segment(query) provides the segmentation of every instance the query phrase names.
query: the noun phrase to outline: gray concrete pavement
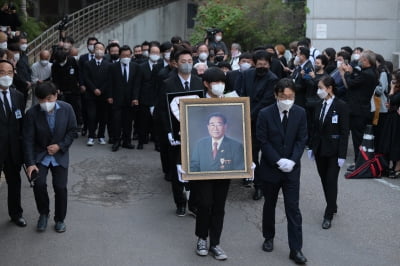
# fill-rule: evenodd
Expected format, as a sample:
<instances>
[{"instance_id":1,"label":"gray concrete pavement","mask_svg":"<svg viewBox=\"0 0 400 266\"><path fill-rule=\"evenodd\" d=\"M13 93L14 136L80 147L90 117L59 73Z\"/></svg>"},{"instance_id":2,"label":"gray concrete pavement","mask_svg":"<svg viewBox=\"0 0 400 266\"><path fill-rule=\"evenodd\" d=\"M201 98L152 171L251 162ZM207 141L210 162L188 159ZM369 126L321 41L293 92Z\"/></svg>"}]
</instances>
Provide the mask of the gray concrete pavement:
<instances>
[{"instance_id":1,"label":"gray concrete pavement","mask_svg":"<svg viewBox=\"0 0 400 266\"><path fill-rule=\"evenodd\" d=\"M0 185L0 266L29 265L56 266L71 265L164 265L293 265L288 258L287 228L282 197L279 197L277 209L275 248L272 253L262 252L261 247L263 241L261 229L262 200L256 202L251 199L252 189L241 187L239 179L232 181L226 208L226 215L221 243L229 258L226 262L219 262L210 257L198 257L194 251L196 240L194 233L195 220L190 216L179 218L175 216L170 184L163 179L158 153L154 151L152 144L146 145L143 151L123 149L115 153L110 152L110 145L87 147L82 137L75 141L71 150L71 164L69 176L69 204L66 222L68 231L60 235L54 231L51 219L46 233L36 233L35 227L38 216L35 205L32 190L24 178L22 191L24 215L28 222L27 228L18 228L9 222L6 201L6 184ZM338 214L334 217L332 229L328 230L321 229L324 204L322 188L314 164L303 155L300 203L303 217L304 253L308 259L308 265L400 265L400 180L345 180L341 172L339 184ZM52 209L54 201L51 197Z\"/></svg>"}]
</instances>

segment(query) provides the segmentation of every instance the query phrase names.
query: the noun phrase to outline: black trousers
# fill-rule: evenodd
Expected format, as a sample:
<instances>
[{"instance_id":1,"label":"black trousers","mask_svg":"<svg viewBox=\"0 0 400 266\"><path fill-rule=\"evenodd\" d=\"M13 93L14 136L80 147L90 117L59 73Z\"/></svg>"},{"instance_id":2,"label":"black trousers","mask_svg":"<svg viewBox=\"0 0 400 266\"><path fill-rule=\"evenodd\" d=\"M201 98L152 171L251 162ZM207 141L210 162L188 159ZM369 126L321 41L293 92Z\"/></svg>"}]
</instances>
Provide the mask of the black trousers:
<instances>
[{"instance_id":1,"label":"black trousers","mask_svg":"<svg viewBox=\"0 0 400 266\"><path fill-rule=\"evenodd\" d=\"M106 118L107 104L105 100L105 99L96 97L98 98L88 98L86 104L87 104L88 126L89 133L88 136L90 138L104 138L105 136ZM97 134L96 136L96 129L98 129Z\"/></svg>"},{"instance_id":2,"label":"black trousers","mask_svg":"<svg viewBox=\"0 0 400 266\"><path fill-rule=\"evenodd\" d=\"M171 165L169 157L169 153L168 151L170 146L167 134L163 129L162 125L160 120L154 120L155 127L155 131L157 135L157 137L159 141L160 153L160 158L163 172L170 180L171 176L169 175L171 175L169 170Z\"/></svg>"},{"instance_id":3,"label":"black trousers","mask_svg":"<svg viewBox=\"0 0 400 266\"><path fill-rule=\"evenodd\" d=\"M132 127L133 108L130 106L113 106L112 110L113 118L113 131L114 137L116 142L121 140L121 138L124 143L131 143ZM121 135L121 130L122 132L122 138Z\"/></svg>"},{"instance_id":4,"label":"black trousers","mask_svg":"<svg viewBox=\"0 0 400 266\"><path fill-rule=\"evenodd\" d=\"M366 126L370 121L369 116L368 118L369 112L366 116L354 115L350 115L350 129L352 137L354 151L355 157L355 161L356 163L359 155L359 146L361 145L363 138L363 136Z\"/></svg>"},{"instance_id":5,"label":"black trousers","mask_svg":"<svg viewBox=\"0 0 400 266\"><path fill-rule=\"evenodd\" d=\"M114 105L107 103L106 104L106 123L108 135L109 139L114 140L113 125L112 107Z\"/></svg>"},{"instance_id":6,"label":"black trousers","mask_svg":"<svg viewBox=\"0 0 400 266\"><path fill-rule=\"evenodd\" d=\"M150 106L144 105L139 105L138 111L137 122L138 122L137 127L138 133L138 142L139 144L143 144L148 143L149 139L149 135L153 130L152 131L153 123L153 119L150 110Z\"/></svg>"},{"instance_id":7,"label":"black trousers","mask_svg":"<svg viewBox=\"0 0 400 266\"><path fill-rule=\"evenodd\" d=\"M87 106L86 102L87 98L86 91L85 93L81 94L81 102L82 112L81 110L82 115L82 119L83 129L88 129L88 124L87 109L86 105Z\"/></svg>"},{"instance_id":8,"label":"black trousers","mask_svg":"<svg viewBox=\"0 0 400 266\"><path fill-rule=\"evenodd\" d=\"M334 214L337 210L337 205L338 183L338 177L340 169L338 165L338 157L321 157L316 155L315 157L318 173L321 179L322 184L325 198L327 204L324 215L324 218L328 219L332 219Z\"/></svg>"},{"instance_id":9,"label":"black trousers","mask_svg":"<svg viewBox=\"0 0 400 266\"><path fill-rule=\"evenodd\" d=\"M74 111L78 125L83 125L82 110L81 95L79 94L63 94L61 98L61 100L62 100L70 104L71 104L72 107Z\"/></svg>"},{"instance_id":10,"label":"black trousers","mask_svg":"<svg viewBox=\"0 0 400 266\"><path fill-rule=\"evenodd\" d=\"M16 164L7 156L2 169L5 175L5 178L7 183L8 191L7 201L8 205L8 213L11 218L18 218L22 216L23 210L21 206L21 179L20 172L21 166Z\"/></svg>"},{"instance_id":11,"label":"black trousers","mask_svg":"<svg viewBox=\"0 0 400 266\"><path fill-rule=\"evenodd\" d=\"M301 250L302 246L302 218L299 206L299 195L300 183L299 179L295 181L287 180L283 180L278 183L270 183L264 181L262 187L265 200L263 208L263 217L262 221L263 237L266 239L272 239L275 235L275 211L279 190L282 188L285 210L288 226L288 236L289 248L292 250Z\"/></svg>"},{"instance_id":12,"label":"black trousers","mask_svg":"<svg viewBox=\"0 0 400 266\"><path fill-rule=\"evenodd\" d=\"M261 175L260 170L260 157L261 145L256 136L256 121L251 120L251 128L252 148L252 154L253 162L255 163L256 167L254 171L254 180L253 182L255 186L255 188L259 188L261 187L261 183L260 176Z\"/></svg>"},{"instance_id":13,"label":"black trousers","mask_svg":"<svg viewBox=\"0 0 400 266\"><path fill-rule=\"evenodd\" d=\"M50 168L52 175L52 182L55 195L55 211L54 220L63 222L66 216L67 208L67 185L68 169L60 166L51 166L47 167L39 163L37 166L39 170L37 179L35 182L33 190L38 211L41 215L48 215L50 211L49 204L49 198L47 190L47 177L48 171Z\"/></svg>"},{"instance_id":14,"label":"black trousers","mask_svg":"<svg viewBox=\"0 0 400 266\"><path fill-rule=\"evenodd\" d=\"M215 246L220 244L220 237L222 232L225 212L225 203L226 201L230 183L230 179L224 179L222 180L209 180L193 181L193 188L196 193L198 212L196 218L196 225L195 232L196 236L205 239L210 235L210 246Z\"/></svg>"}]
</instances>

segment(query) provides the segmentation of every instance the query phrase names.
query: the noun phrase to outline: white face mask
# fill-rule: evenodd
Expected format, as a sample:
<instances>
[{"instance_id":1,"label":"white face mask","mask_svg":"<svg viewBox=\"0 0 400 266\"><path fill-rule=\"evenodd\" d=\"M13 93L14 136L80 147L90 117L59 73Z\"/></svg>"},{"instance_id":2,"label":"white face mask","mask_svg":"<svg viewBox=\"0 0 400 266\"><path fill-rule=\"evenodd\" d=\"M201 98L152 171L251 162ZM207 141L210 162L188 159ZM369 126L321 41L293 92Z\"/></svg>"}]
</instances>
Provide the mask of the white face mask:
<instances>
[{"instance_id":1,"label":"white face mask","mask_svg":"<svg viewBox=\"0 0 400 266\"><path fill-rule=\"evenodd\" d=\"M318 87L317 94L318 95L320 99L324 99L328 96L328 92L327 94L326 90L319 88Z\"/></svg>"},{"instance_id":2,"label":"white face mask","mask_svg":"<svg viewBox=\"0 0 400 266\"><path fill-rule=\"evenodd\" d=\"M5 87L7 88L11 86L13 82L13 78L7 75L0 77L0 86Z\"/></svg>"},{"instance_id":3,"label":"white face mask","mask_svg":"<svg viewBox=\"0 0 400 266\"><path fill-rule=\"evenodd\" d=\"M40 60L40 64L44 67L48 65L49 61L47 60Z\"/></svg>"},{"instance_id":4,"label":"white face mask","mask_svg":"<svg viewBox=\"0 0 400 266\"><path fill-rule=\"evenodd\" d=\"M294 65L299 65L300 63L300 57L296 55L295 59L294 60Z\"/></svg>"},{"instance_id":5,"label":"white face mask","mask_svg":"<svg viewBox=\"0 0 400 266\"><path fill-rule=\"evenodd\" d=\"M170 60L170 55L171 53L170 52L166 52L165 54L164 52L164 59L166 60Z\"/></svg>"},{"instance_id":6,"label":"white face mask","mask_svg":"<svg viewBox=\"0 0 400 266\"><path fill-rule=\"evenodd\" d=\"M223 83L218 83L216 84L212 84L211 89L213 90L211 90L214 95L218 96L222 96L225 89L225 84Z\"/></svg>"},{"instance_id":7,"label":"white face mask","mask_svg":"<svg viewBox=\"0 0 400 266\"><path fill-rule=\"evenodd\" d=\"M128 65L130 63L131 59L132 58L121 58L120 61L122 64Z\"/></svg>"},{"instance_id":8,"label":"white face mask","mask_svg":"<svg viewBox=\"0 0 400 266\"><path fill-rule=\"evenodd\" d=\"M160 55L156 54L150 54L150 56L149 57L152 62L156 62L160 59Z\"/></svg>"},{"instance_id":9,"label":"white face mask","mask_svg":"<svg viewBox=\"0 0 400 266\"><path fill-rule=\"evenodd\" d=\"M240 71L243 72L247 70L251 67L251 64L249 63L244 63L240 64Z\"/></svg>"},{"instance_id":10,"label":"white face mask","mask_svg":"<svg viewBox=\"0 0 400 266\"><path fill-rule=\"evenodd\" d=\"M290 100L289 99L285 100L279 100L278 99L277 104L279 108L279 109L289 111L292 106L293 106L294 102L294 100Z\"/></svg>"},{"instance_id":11,"label":"white face mask","mask_svg":"<svg viewBox=\"0 0 400 266\"><path fill-rule=\"evenodd\" d=\"M43 111L50 112L54 109L56 101L55 103L55 101L53 102L48 102L40 103L40 106Z\"/></svg>"},{"instance_id":12,"label":"white face mask","mask_svg":"<svg viewBox=\"0 0 400 266\"><path fill-rule=\"evenodd\" d=\"M337 68L338 68L344 63L342 61L337 61Z\"/></svg>"},{"instance_id":13,"label":"white face mask","mask_svg":"<svg viewBox=\"0 0 400 266\"><path fill-rule=\"evenodd\" d=\"M28 45L27 44L23 44L21 45L20 46L20 50L25 52L27 49Z\"/></svg>"},{"instance_id":14,"label":"white face mask","mask_svg":"<svg viewBox=\"0 0 400 266\"><path fill-rule=\"evenodd\" d=\"M89 52L92 53L94 52L94 45L88 45L88 47L87 47Z\"/></svg>"},{"instance_id":15,"label":"white face mask","mask_svg":"<svg viewBox=\"0 0 400 266\"><path fill-rule=\"evenodd\" d=\"M222 40L222 36L219 35L215 37L215 40L218 42Z\"/></svg>"},{"instance_id":16,"label":"white face mask","mask_svg":"<svg viewBox=\"0 0 400 266\"><path fill-rule=\"evenodd\" d=\"M79 61L79 56L74 56L75 60L78 61Z\"/></svg>"},{"instance_id":17,"label":"white face mask","mask_svg":"<svg viewBox=\"0 0 400 266\"><path fill-rule=\"evenodd\" d=\"M147 57L149 56L149 52L147 50L142 52L142 56Z\"/></svg>"},{"instance_id":18,"label":"white face mask","mask_svg":"<svg viewBox=\"0 0 400 266\"><path fill-rule=\"evenodd\" d=\"M353 54L351 57L351 61L358 61L360 58L360 54Z\"/></svg>"},{"instance_id":19,"label":"white face mask","mask_svg":"<svg viewBox=\"0 0 400 266\"><path fill-rule=\"evenodd\" d=\"M16 54L14 54L14 59L17 63L18 62L20 58L20 54L18 53Z\"/></svg>"},{"instance_id":20,"label":"white face mask","mask_svg":"<svg viewBox=\"0 0 400 266\"><path fill-rule=\"evenodd\" d=\"M199 54L199 60L202 61L206 61L208 57L208 54L204 52L203 52Z\"/></svg>"},{"instance_id":21,"label":"white face mask","mask_svg":"<svg viewBox=\"0 0 400 266\"><path fill-rule=\"evenodd\" d=\"M3 49L7 49L8 48L7 43L8 42L4 42L0 43L0 48Z\"/></svg>"},{"instance_id":22,"label":"white face mask","mask_svg":"<svg viewBox=\"0 0 400 266\"><path fill-rule=\"evenodd\" d=\"M183 74L190 74L192 70L193 65L189 63L182 63L184 64L180 64L178 67L178 71Z\"/></svg>"},{"instance_id":23,"label":"white face mask","mask_svg":"<svg viewBox=\"0 0 400 266\"><path fill-rule=\"evenodd\" d=\"M1 26L0 29L2 32L6 32L7 30L7 26Z\"/></svg>"},{"instance_id":24,"label":"white face mask","mask_svg":"<svg viewBox=\"0 0 400 266\"><path fill-rule=\"evenodd\" d=\"M103 58L104 56L104 51L102 50L96 50L95 52L95 56L98 58Z\"/></svg>"}]
</instances>

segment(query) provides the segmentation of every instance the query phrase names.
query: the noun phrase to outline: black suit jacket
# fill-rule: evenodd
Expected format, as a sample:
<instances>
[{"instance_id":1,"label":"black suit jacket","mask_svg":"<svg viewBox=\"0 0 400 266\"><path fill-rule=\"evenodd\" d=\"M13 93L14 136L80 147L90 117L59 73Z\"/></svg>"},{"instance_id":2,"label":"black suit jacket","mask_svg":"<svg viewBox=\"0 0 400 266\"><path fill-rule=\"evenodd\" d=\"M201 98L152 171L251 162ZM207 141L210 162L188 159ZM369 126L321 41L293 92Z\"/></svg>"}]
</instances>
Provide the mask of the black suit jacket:
<instances>
[{"instance_id":1,"label":"black suit jacket","mask_svg":"<svg viewBox=\"0 0 400 266\"><path fill-rule=\"evenodd\" d=\"M154 106L156 101L156 97L158 89L157 88L157 73L163 68L163 64L155 64L151 71L149 63L150 62L146 61L139 65L140 74L140 81L139 90L136 100L139 100L139 105L150 106Z\"/></svg>"},{"instance_id":2,"label":"black suit jacket","mask_svg":"<svg viewBox=\"0 0 400 266\"><path fill-rule=\"evenodd\" d=\"M314 125L314 129L312 133L311 143L311 147L315 156L330 157L334 156L345 159L347 154L348 139L349 133L349 113L347 104L343 101L335 97L324 119L323 123L320 123L319 119L322 107L322 101L315 110Z\"/></svg>"},{"instance_id":3,"label":"black suit jacket","mask_svg":"<svg viewBox=\"0 0 400 266\"><path fill-rule=\"evenodd\" d=\"M190 160L190 171L194 172L215 171L222 171L241 170L245 170L244 163L244 149L242 144L235 140L225 136L217 152L215 159L213 159L212 152L212 141L211 137L206 137L198 141L192 152Z\"/></svg>"},{"instance_id":4,"label":"black suit jacket","mask_svg":"<svg viewBox=\"0 0 400 266\"><path fill-rule=\"evenodd\" d=\"M113 98L113 106L131 106L132 100L136 99L139 91L139 84L140 80L139 75L139 67L136 63L132 62L129 65L129 77L127 82L124 78L120 61L111 65L110 70L111 86L111 90L108 91L107 98Z\"/></svg>"},{"instance_id":5,"label":"black suit jacket","mask_svg":"<svg viewBox=\"0 0 400 266\"><path fill-rule=\"evenodd\" d=\"M288 178L294 181L300 178L300 161L306 145L308 133L307 132L307 123L305 110L299 106L295 105L292 106L288 114L288 123L285 135L280 116L279 110L276 104L273 104L261 110L258 117L257 124L256 136L261 145L262 156L260 166L260 179L272 183L277 183ZM290 159L296 163L293 171L289 173L285 173L279 170L277 163L282 158Z\"/></svg>"},{"instance_id":6,"label":"black suit jacket","mask_svg":"<svg viewBox=\"0 0 400 266\"><path fill-rule=\"evenodd\" d=\"M250 104L251 120L256 122L258 114L261 109L270 105L276 102L274 94L274 88L278 80L278 79L274 73L269 70L265 76L259 77L256 75L256 71L255 67L243 72L242 87L241 85L242 96L250 96Z\"/></svg>"},{"instance_id":7,"label":"black suit jacket","mask_svg":"<svg viewBox=\"0 0 400 266\"><path fill-rule=\"evenodd\" d=\"M90 55L91 54L87 53L80 56L78 61L79 71L79 84L80 86L85 85L85 67L84 67L86 62L90 61Z\"/></svg>"},{"instance_id":8,"label":"black suit jacket","mask_svg":"<svg viewBox=\"0 0 400 266\"><path fill-rule=\"evenodd\" d=\"M163 86L161 99L159 103L160 114L165 132L172 132L169 120L169 111L167 103L167 93L176 92L183 92L185 91L181 81L177 73L165 80ZM190 81L190 91L201 90L205 90L201 79L198 77L192 74Z\"/></svg>"},{"instance_id":9,"label":"black suit jacket","mask_svg":"<svg viewBox=\"0 0 400 266\"><path fill-rule=\"evenodd\" d=\"M13 88L10 88L11 105L11 113L7 118L4 111L3 104L0 99L0 166L0 170L4 163L6 158L10 158L17 165L21 165L23 161L22 144L22 132L25 104L24 97L22 93ZM18 110L20 110L22 117L21 119L17 119L15 112Z\"/></svg>"},{"instance_id":10,"label":"black suit jacket","mask_svg":"<svg viewBox=\"0 0 400 266\"><path fill-rule=\"evenodd\" d=\"M240 90L241 85L242 81L242 72L239 70L233 70L235 71L231 71L227 72L226 77L226 91L236 91L240 96L242 93Z\"/></svg>"},{"instance_id":11,"label":"black suit jacket","mask_svg":"<svg viewBox=\"0 0 400 266\"><path fill-rule=\"evenodd\" d=\"M56 111L54 135L51 131L47 121L46 112L42 111L39 104L37 104L27 111L24 126L24 147L25 161L26 167L40 163L47 154L48 156L47 146L54 144L59 144L60 149L54 156L58 164L65 168L68 168L69 162L69 149L75 137L77 137L77 123L75 115L71 105L62 101L56 101L61 108Z\"/></svg>"},{"instance_id":12,"label":"black suit jacket","mask_svg":"<svg viewBox=\"0 0 400 266\"><path fill-rule=\"evenodd\" d=\"M314 87L314 83L311 77L308 73L312 71L314 71L313 65L312 65L311 61L307 61L303 67L302 69L301 66L297 66L294 70L291 76L295 83L296 96L295 99L295 104L299 105L304 108L306 105L306 97L315 95ZM301 72L303 69L306 74L302 76Z\"/></svg>"},{"instance_id":13,"label":"black suit jacket","mask_svg":"<svg viewBox=\"0 0 400 266\"><path fill-rule=\"evenodd\" d=\"M100 65L101 66L97 66L96 60L88 61L85 64L85 80L87 96L90 98L94 98L99 97L94 94L94 89L100 89L101 93L100 97L105 99L107 94L108 96L111 85L110 86L111 81L110 72L111 63L103 59Z\"/></svg>"}]
</instances>

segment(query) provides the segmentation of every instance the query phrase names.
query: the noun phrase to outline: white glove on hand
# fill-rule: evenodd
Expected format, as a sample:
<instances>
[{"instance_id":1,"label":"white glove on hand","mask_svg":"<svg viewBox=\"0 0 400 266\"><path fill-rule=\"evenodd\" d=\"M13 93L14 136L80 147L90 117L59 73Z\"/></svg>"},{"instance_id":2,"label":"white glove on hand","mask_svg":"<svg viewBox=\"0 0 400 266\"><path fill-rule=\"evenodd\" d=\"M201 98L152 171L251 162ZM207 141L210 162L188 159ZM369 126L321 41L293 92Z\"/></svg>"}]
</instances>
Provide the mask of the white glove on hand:
<instances>
[{"instance_id":1,"label":"white glove on hand","mask_svg":"<svg viewBox=\"0 0 400 266\"><path fill-rule=\"evenodd\" d=\"M295 166L295 162L291 160L284 158L282 159L281 159L276 163L279 165L278 169L279 169L283 172L288 173L292 171L294 166Z\"/></svg>"},{"instance_id":2,"label":"white glove on hand","mask_svg":"<svg viewBox=\"0 0 400 266\"><path fill-rule=\"evenodd\" d=\"M171 146L177 146L181 144L180 141L178 141L174 140L174 139L171 132L169 133L168 134L168 139L169 141Z\"/></svg>"},{"instance_id":3,"label":"white glove on hand","mask_svg":"<svg viewBox=\"0 0 400 266\"><path fill-rule=\"evenodd\" d=\"M177 167L178 180L182 183L186 183L188 182L187 180L183 180L182 178L182 174L186 174L186 173L182 168L181 164L177 164L176 168Z\"/></svg>"},{"instance_id":4,"label":"white glove on hand","mask_svg":"<svg viewBox=\"0 0 400 266\"><path fill-rule=\"evenodd\" d=\"M256 166L256 165L253 161L251 167L252 173L252 177L251 178L247 178L249 179L247 180L254 181L254 173Z\"/></svg>"},{"instance_id":5,"label":"white glove on hand","mask_svg":"<svg viewBox=\"0 0 400 266\"><path fill-rule=\"evenodd\" d=\"M316 160L315 159L315 157L312 150L310 150L312 149L308 150L307 155L308 155L308 159L312 161Z\"/></svg>"},{"instance_id":6,"label":"white glove on hand","mask_svg":"<svg viewBox=\"0 0 400 266\"><path fill-rule=\"evenodd\" d=\"M338 165L340 168L344 165L345 161L346 160L342 158L338 158Z\"/></svg>"},{"instance_id":7,"label":"white glove on hand","mask_svg":"<svg viewBox=\"0 0 400 266\"><path fill-rule=\"evenodd\" d=\"M152 116L154 112L154 106L150 106L150 112Z\"/></svg>"}]
</instances>

